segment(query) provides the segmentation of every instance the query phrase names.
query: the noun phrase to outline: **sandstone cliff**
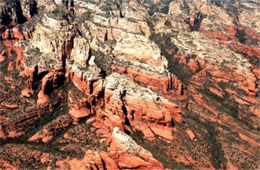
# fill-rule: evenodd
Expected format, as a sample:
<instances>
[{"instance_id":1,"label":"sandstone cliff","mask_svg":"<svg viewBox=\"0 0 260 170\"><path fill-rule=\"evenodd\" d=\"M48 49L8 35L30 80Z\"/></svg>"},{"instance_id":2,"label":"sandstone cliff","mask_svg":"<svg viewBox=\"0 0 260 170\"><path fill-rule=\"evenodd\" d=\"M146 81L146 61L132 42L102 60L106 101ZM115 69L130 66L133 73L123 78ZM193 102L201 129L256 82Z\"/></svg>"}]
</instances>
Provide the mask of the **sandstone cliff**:
<instances>
[{"instance_id":1,"label":"sandstone cliff","mask_svg":"<svg viewBox=\"0 0 260 170\"><path fill-rule=\"evenodd\" d=\"M260 115L259 102L259 80L260 76L259 61L260 56L259 43L260 37L259 2L255 0L249 2L228 0L224 2L216 0L215 1L129 0L120 1L98 0L0 0L0 160L0 169L54 169L227 169L259 169L259 119Z\"/></svg>"}]
</instances>

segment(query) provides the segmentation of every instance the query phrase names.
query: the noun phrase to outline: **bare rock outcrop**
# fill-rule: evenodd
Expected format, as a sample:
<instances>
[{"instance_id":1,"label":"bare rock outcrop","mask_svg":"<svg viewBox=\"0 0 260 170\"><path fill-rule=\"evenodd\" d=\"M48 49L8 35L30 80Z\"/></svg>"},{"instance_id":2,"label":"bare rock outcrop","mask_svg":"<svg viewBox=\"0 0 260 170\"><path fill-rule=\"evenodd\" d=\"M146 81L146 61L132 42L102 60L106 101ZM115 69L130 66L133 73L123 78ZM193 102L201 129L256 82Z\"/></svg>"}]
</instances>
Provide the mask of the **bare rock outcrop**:
<instances>
[{"instance_id":1,"label":"bare rock outcrop","mask_svg":"<svg viewBox=\"0 0 260 170\"><path fill-rule=\"evenodd\" d=\"M164 169L163 165L155 159L153 157L151 153L143 148L139 145L129 136L123 132L118 129L120 128L115 127L111 136L111 142L110 151L107 153L103 152L99 152L91 150L86 151L83 159L74 159L60 160L55 163L60 168L68 168L72 169L83 168L89 169L93 168L106 169L123 169L130 168L145 169L149 168L156 169L161 170L159 169Z\"/></svg>"},{"instance_id":2,"label":"bare rock outcrop","mask_svg":"<svg viewBox=\"0 0 260 170\"><path fill-rule=\"evenodd\" d=\"M165 169L259 169L259 158L257 154L259 147L259 80L260 76L259 65L259 13L257 0L247 1L216 1L127 0L123 1L91 0L0 0L0 154L0 169Z\"/></svg>"}]
</instances>

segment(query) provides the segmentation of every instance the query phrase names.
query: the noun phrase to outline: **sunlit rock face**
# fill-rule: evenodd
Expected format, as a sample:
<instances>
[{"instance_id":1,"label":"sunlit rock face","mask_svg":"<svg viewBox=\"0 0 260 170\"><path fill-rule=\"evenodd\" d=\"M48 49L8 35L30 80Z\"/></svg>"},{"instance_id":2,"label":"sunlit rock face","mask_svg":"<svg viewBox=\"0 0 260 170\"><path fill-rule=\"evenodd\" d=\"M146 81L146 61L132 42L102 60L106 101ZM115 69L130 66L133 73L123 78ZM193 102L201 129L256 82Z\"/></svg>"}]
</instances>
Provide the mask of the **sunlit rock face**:
<instances>
[{"instance_id":1,"label":"sunlit rock face","mask_svg":"<svg viewBox=\"0 0 260 170\"><path fill-rule=\"evenodd\" d=\"M260 115L259 102L259 83L260 73L259 64L260 14L258 8L260 4L257 0L248 1L229 1L145 0L127 0L123 1L93 0L0 0L0 156L0 169L144 169L259 169L259 119Z\"/></svg>"}]
</instances>

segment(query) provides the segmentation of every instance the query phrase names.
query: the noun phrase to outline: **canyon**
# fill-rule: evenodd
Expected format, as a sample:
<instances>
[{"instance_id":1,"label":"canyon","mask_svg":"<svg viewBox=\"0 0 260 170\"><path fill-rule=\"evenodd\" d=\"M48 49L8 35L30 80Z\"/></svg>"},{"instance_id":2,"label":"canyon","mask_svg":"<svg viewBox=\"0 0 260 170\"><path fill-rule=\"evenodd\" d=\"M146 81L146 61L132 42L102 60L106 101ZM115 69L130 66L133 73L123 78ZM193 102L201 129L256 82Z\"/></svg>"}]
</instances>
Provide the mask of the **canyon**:
<instances>
[{"instance_id":1,"label":"canyon","mask_svg":"<svg viewBox=\"0 0 260 170\"><path fill-rule=\"evenodd\" d=\"M260 110L259 106L260 50L260 21L259 2L255 0L249 2L229 0L225 1L144 0L0 0L0 169L159 169L259 169L259 155L260 143L259 126Z\"/></svg>"}]
</instances>

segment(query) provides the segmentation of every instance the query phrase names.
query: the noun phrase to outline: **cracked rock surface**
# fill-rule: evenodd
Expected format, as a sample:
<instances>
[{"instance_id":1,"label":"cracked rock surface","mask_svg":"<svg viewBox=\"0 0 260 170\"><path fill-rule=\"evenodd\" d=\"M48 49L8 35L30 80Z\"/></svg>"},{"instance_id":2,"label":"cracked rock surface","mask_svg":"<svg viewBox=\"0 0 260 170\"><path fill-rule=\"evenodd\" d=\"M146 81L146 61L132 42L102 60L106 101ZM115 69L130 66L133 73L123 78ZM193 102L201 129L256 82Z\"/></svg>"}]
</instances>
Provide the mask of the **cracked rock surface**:
<instances>
[{"instance_id":1,"label":"cracked rock surface","mask_svg":"<svg viewBox=\"0 0 260 170\"><path fill-rule=\"evenodd\" d=\"M217 0L207 1L165 0L0 0L0 169L161 169L259 169L259 156L260 143L259 126L260 110L259 95L260 23L259 2L255 0L249 2L232 0L224 1Z\"/></svg>"}]
</instances>

